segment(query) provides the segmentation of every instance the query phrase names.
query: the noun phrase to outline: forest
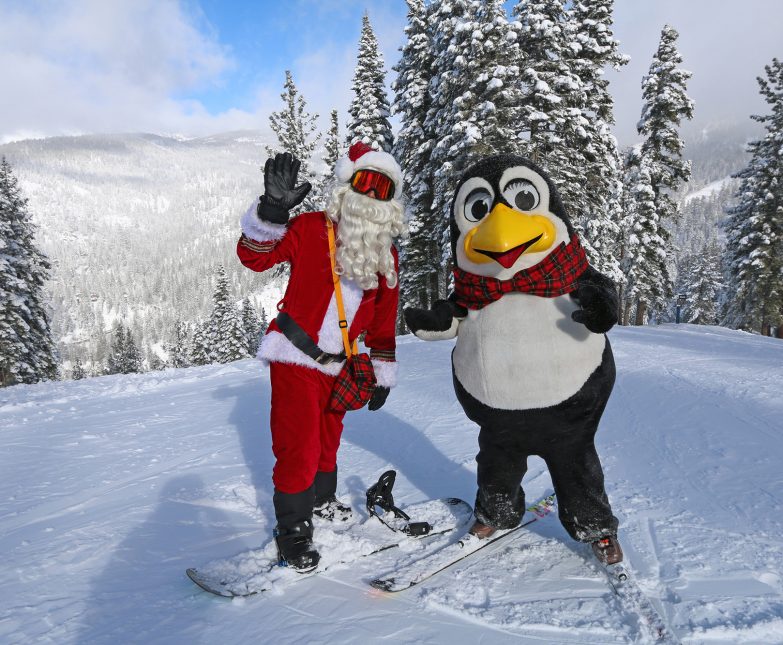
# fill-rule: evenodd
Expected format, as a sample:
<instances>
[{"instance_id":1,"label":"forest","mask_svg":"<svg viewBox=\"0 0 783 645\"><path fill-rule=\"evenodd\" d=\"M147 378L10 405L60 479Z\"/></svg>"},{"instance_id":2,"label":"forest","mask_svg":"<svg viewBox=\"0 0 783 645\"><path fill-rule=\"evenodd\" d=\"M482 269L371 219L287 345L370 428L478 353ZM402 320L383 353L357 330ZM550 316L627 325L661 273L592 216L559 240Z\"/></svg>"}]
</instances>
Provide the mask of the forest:
<instances>
[{"instance_id":1,"label":"forest","mask_svg":"<svg viewBox=\"0 0 783 645\"><path fill-rule=\"evenodd\" d=\"M0 188L4 242L5 302L35 301L35 314L8 310L0 321L3 384L228 361L250 356L285 287L285 270L253 275L238 264L235 254L239 218L263 191L262 166L267 156L286 149L302 160L302 174L315 186L304 207L320 209L330 187L331 169L350 144L359 140L395 154L405 174L404 196L411 236L401 243L401 301L406 306L427 306L449 294L451 275L449 232L450 186L474 160L497 151L527 156L550 172L581 235L591 264L614 280L621 296L620 323L637 325L680 320L780 336L783 311L783 194L779 148L783 133L783 67L776 59L764 70L753 70L770 113L749 116L747 123L720 123L700 132L687 128L694 109L674 26L664 26L647 74L640 81L638 130L621 146L613 129L613 100L604 70L627 62L612 34L612 0L563 4L558 0L519 0L509 12L502 1L408 0L408 24L398 60L387 70L368 16L363 19L352 89L353 101L344 119L333 109L328 132L320 132L291 73L286 71L279 107L270 117L271 137L251 130L194 139L150 134L91 135L20 141L0 146L4 162ZM32 315L42 319L40 357L17 369L25 360L24 333ZM15 236L29 241L15 249L8 241Z\"/></svg>"}]
</instances>

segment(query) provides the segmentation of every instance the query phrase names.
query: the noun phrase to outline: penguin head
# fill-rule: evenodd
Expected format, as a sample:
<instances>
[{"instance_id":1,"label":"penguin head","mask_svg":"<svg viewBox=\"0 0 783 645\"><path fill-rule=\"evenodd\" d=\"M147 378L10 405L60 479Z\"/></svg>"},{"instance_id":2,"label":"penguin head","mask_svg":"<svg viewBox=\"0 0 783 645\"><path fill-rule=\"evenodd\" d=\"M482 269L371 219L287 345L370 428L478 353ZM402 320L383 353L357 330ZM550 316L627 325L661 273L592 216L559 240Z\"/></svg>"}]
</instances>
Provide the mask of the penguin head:
<instances>
[{"instance_id":1,"label":"penguin head","mask_svg":"<svg viewBox=\"0 0 783 645\"><path fill-rule=\"evenodd\" d=\"M487 157L470 166L465 172L457 185L451 212L451 238L453 258L458 267L470 273L504 280L511 278L514 274L537 264L564 242L568 243L574 231L554 184L542 169L526 158L508 154L501 154Z\"/></svg>"}]
</instances>

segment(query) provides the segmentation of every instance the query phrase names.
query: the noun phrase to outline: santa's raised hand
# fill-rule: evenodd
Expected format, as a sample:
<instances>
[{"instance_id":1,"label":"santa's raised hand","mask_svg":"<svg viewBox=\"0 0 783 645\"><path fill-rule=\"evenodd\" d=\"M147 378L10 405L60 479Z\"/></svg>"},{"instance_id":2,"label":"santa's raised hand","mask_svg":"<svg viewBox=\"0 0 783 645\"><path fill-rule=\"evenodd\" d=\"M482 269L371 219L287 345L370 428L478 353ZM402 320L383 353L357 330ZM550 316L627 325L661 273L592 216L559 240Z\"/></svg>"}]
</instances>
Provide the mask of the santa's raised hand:
<instances>
[{"instance_id":1,"label":"santa's raised hand","mask_svg":"<svg viewBox=\"0 0 783 645\"><path fill-rule=\"evenodd\" d=\"M267 159L264 169L264 176L265 194L260 197L257 209L257 215L263 220L275 224L287 224L290 215L289 211L302 202L307 194L311 189L311 184L307 182L297 185L297 178L301 162L288 152L276 154L274 158Z\"/></svg>"}]
</instances>

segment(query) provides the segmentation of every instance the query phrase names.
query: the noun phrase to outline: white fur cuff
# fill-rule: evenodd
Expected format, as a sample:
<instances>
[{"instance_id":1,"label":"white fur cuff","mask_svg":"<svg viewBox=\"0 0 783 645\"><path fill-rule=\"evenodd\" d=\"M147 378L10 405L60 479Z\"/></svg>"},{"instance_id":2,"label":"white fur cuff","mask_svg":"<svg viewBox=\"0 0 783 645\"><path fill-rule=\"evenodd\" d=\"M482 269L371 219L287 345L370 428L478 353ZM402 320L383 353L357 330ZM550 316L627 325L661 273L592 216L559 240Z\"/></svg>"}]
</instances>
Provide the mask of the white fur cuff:
<instances>
[{"instance_id":1,"label":"white fur cuff","mask_svg":"<svg viewBox=\"0 0 783 645\"><path fill-rule=\"evenodd\" d=\"M396 361L387 361L373 360L372 363L378 385L391 388L396 386L397 382L397 371L398 365Z\"/></svg>"},{"instance_id":2,"label":"white fur cuff","mask_svg":"<svg viewBox=\"0 0 783 645\"><path fill-rule=\"evenodd\" d=\"M265 222L258 217L256 213L258 202L257 198L248 210L244 214L241 218L240 223L242 232L246 237L259 242L281 239L285 234L287 229L286 225Z\"/></svg>"}]
</instances>

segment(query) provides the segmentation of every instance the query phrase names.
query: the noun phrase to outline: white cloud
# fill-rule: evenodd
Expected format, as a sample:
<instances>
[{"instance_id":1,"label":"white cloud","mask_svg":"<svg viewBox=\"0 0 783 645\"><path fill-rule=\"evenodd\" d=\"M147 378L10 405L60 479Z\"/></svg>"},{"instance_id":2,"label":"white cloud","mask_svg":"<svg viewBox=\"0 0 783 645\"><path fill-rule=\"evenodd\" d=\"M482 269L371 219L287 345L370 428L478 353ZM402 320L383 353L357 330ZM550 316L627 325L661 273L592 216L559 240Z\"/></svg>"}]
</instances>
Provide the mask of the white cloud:
<instances>
[{"instance_id":1,"label":"white cloud","mask_svg":"<svg viewBox=\"0 0 783 645\"><path fill-rule=\"evenodd\" d=\"M783 3L778 0L686 0L616 0L614 34L621 42L621 52L631 55L631 63L617 72L609 72L610 90L615 98L616 130L618 138L624 143L632 142L636 135L635 125L641 114L641 80L648 71L664 25L669 24L679 31L678 48L683 58L682 68L694 73L687 86L688 93L695 102L694 128L701 129L720 121L750 124L749 114L767 109L759 95L756 80L775 56L783 58Z\"/></svg>"},{"instance_id":2,"label":"white cloud","mask_svg":"<svg viewBox=\"0 0 783 645\"><path fill-rule=\"evenodd\" d=\"M4 62L0 69L0 83L6 98L0 105L1 135L5 141L35 133L44 135L108 131L201 132L259 126L259 116L235 109L213 116L197 102L177 99L178 95L219 82L220 75L234 64L227 52L214 37L205 34L194 25L194 18L184 14L179 3L153 0L69 0L61 3L27 3L19 8L4 8L0 32L0 53Z\"/></svg>"}]
</instances>

